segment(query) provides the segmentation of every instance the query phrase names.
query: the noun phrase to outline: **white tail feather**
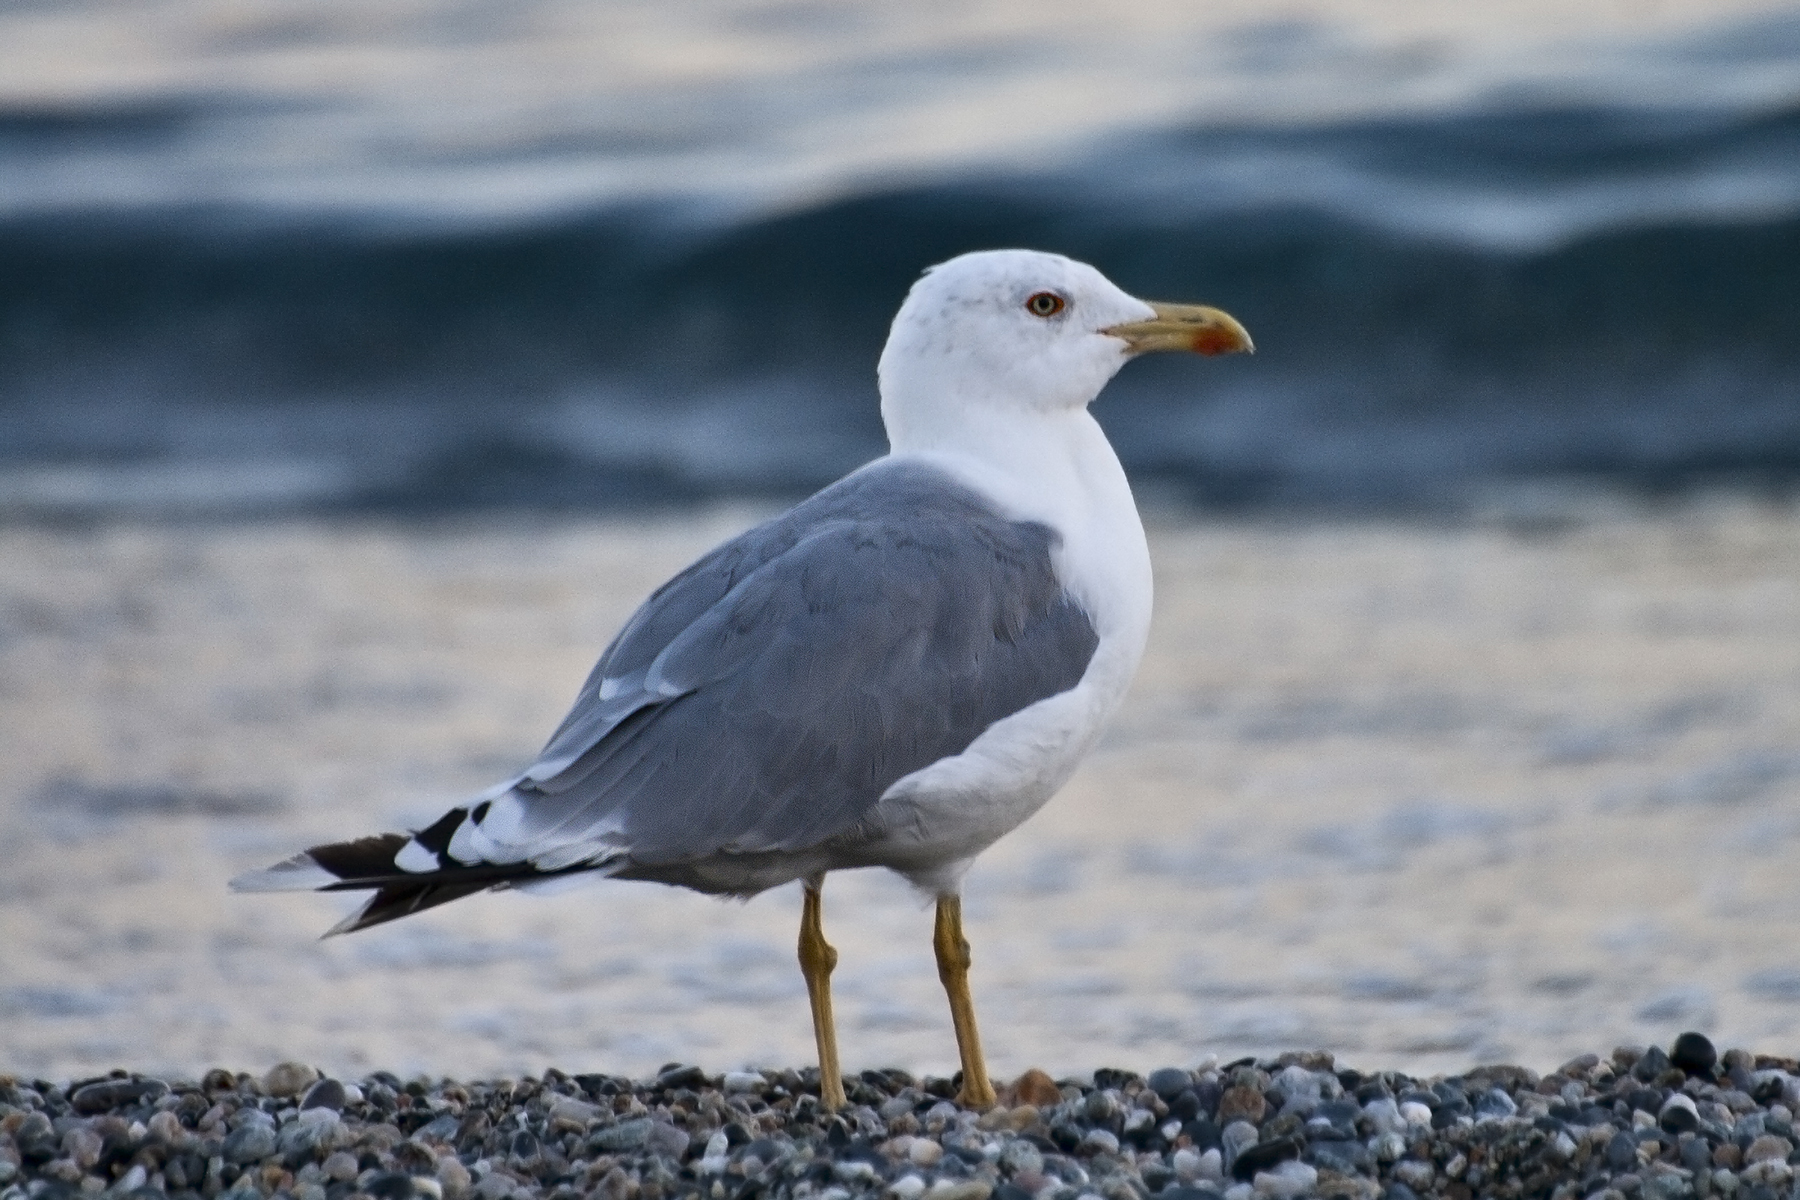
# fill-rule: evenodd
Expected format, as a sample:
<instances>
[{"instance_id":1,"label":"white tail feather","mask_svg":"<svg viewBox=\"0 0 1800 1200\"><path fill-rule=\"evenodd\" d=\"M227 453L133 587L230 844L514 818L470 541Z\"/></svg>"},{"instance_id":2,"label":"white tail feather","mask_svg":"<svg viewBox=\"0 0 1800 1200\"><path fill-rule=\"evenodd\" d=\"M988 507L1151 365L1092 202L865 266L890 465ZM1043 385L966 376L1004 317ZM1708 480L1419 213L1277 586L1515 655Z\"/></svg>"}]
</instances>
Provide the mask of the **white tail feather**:
<instances>
[{"instance_id":1,"label":"white tail feather","mask_svg":"<svg viewBox=\"0 0 1800 1200\"><path fill-rule=\"evenodd\" d=\"M304 852L269 868L247 872L232 879L228 885L234 892L311 891L340 881L338 877L322 867L308 854Z\"/></svg>"}]
</instances>

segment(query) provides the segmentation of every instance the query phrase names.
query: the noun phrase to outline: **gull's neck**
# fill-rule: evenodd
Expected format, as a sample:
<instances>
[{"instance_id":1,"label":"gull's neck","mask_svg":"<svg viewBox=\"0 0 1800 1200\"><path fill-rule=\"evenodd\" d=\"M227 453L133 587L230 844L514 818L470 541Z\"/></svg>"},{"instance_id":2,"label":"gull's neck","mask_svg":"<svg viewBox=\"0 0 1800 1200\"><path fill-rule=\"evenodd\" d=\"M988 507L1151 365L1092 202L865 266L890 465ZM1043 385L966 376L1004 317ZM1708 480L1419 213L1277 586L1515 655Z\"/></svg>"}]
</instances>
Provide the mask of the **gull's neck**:
<instances>
[{"instance_id":1,"label":"gull's neck","mask_svg":"<svg viewBox=\"0 0 1800 1200\"><path fill-rule=\"evenodd\" d=\"M1141 644L1148 625L1151 586L1148 550L1126 475L1104 434L1085 406L1044 412L971 405L956 413L953 420L908 422L889 419L890 458L923 460L942 469L988 498L1008 519L1036 521L1051 527L1062 541L1055 554L1057 573L1065 588L1088 609L1103 636L1113 631Z\"/></svg>"}]
</instances>

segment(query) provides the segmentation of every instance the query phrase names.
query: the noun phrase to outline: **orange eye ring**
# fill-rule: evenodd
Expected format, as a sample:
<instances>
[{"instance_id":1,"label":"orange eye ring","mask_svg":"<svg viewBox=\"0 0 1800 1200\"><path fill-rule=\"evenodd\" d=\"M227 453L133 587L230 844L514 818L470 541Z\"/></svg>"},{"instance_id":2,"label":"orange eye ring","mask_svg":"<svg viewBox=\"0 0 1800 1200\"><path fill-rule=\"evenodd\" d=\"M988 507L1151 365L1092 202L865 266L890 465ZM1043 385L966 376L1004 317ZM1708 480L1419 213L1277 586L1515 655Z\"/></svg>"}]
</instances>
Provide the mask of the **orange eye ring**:
<instances>
[{"instance_id":1,"label":"orange eye ring","mask_svg":"<svg viewBox=\"0 0 1800 1200\"><path fill-rule=\"evenodd\" d=\"M1036 293L1029 297L1025 303L1026 310L1039 318L1049 318L1061 312L1067 306L1064 298L1053 292L1044 291Z\"/></svg>"}]
</instances>

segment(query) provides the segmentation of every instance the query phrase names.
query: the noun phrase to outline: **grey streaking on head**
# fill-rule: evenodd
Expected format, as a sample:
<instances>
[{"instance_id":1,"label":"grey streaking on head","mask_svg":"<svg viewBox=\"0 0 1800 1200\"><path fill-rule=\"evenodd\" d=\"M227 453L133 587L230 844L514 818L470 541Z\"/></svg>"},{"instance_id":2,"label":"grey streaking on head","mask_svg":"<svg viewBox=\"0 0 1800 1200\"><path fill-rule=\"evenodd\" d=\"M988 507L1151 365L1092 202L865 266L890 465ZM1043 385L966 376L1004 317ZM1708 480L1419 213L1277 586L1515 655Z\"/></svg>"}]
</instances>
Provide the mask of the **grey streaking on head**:
<instances>
[{"instance_id":1,"label":"grey streaking on head","mask_svg":"<svg viewBox=\"0 0 1800 1200\"><path fill-rule=\"evenodd\" d=\"M1123 471L1085 406L1129 355L1149 350L1248 351L1243 328L1213 308L1148 304L1124 294L1087 265L1033 251L967 254L925 274L898 314L879 368L891 453L712 552L653 594L605 651L560 728L525 772L419 831L324 845L233 881L238 890L373 890L373 898L331 932L358 930L492 887L537 888L576 874L652 880L743 896L800 878L806 885L800 952L812 999L826 1104L843 1103L827 979L836 959L820 927L820 888L830 869L889 866L939 898L936 949L964 1060L963 1102L980 1106L993 1102L967 989L968 949L960 927L960 879L976 855L1035 811L1064 783L1122 697L1143 649L1151 601L1147 550Z\"/></svg>"}]
</instances>

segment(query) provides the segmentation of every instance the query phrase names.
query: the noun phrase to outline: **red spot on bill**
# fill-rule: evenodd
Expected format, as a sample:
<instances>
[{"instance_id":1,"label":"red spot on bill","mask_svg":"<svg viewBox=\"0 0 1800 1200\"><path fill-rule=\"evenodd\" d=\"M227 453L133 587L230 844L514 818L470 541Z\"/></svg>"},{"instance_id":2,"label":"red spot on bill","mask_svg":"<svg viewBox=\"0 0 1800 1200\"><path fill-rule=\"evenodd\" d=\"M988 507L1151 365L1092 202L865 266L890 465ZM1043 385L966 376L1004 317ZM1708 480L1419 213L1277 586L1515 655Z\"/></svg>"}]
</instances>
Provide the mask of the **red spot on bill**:
<instances>
[{"instance_id":1,"label":"red spot on bill","mask_svg":"<svg viewBox=\"0 0 1800 1200\"><path fill-rule=\"evenodd\" d=\"M1216 326L1203 326L1195 330L1190 343L1192 351L1202 355L1213 356L1240 351L1244 349L1243 341L1235 332L1229 329Z\"/></svg>"}]
</instances>

